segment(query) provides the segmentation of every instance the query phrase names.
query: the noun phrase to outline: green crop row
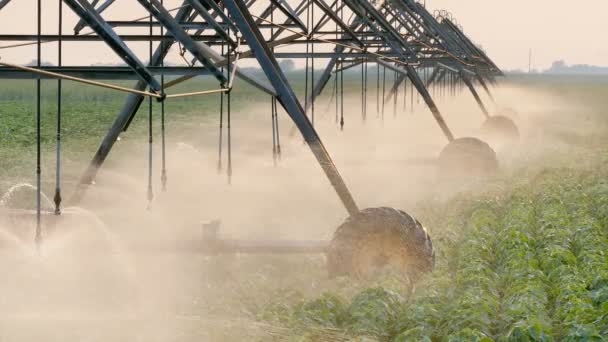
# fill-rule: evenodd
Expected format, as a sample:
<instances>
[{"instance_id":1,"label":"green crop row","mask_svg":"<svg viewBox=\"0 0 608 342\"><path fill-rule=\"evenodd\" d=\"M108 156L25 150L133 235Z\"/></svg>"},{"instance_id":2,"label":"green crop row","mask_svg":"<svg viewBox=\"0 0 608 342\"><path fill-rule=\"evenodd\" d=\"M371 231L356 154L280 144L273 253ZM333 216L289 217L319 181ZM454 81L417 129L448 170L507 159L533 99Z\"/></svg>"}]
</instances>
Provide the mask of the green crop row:
<instances>
[{"instance_id":1,"label":"green crop row","mask_svg":"<svg viewBox=\"0 0 608 342\"><path fill-rule=\"evenodd\" d=\"M467 211L460 237L448 243L438 244L442 250L438 269L423 280L412 293L398 293L379 287L365 290L348 300L337 294L326 294L318 299L296 305L287 320L295 335L311 337L306 332L315 331L313 340L322 340L319 328L330 329L333 337L338 330L345 336L366 336L383 341L605 341L608 335L608 186L599 175L572 175L559 170L542 176L532 183L515 190L508 198L476 203Z\"/></svg>"}]
</instances>

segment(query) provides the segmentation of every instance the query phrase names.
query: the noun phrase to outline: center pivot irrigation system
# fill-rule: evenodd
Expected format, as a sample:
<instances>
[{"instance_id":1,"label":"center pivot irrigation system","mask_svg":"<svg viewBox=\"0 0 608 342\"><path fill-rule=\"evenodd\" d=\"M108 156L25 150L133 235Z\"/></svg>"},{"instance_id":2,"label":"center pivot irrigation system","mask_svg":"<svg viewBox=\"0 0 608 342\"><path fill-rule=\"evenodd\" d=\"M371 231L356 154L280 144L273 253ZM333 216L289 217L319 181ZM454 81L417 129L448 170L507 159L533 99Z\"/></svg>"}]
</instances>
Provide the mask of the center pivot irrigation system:
<instances>
[{"instance_id":1,"label":"center pivot irrigation system","mask_svg":"<svg viewBox=\"0 0 608 342\"><path fill-rule=\"evenodd\" d=\"M176 97L213 95L221 98L220 112L221 122L227 121L228 150L230 154L230 96L234 84L243 80L272 98L273 147L275 158L280 152L277 112L278 104L288 114L310 148L349 215L348 219L336 231L331 241L243 241L218 239L218 224L205 224L201 249L211 253L256 252L326 252L330 275L348 274L365 277L376 266L389 264L411 274L431 270L434 263L434 253L430 237L418 221L402 211L385 207L360 210L314 127L316 100L333 81L332 99L336 104L336 114L340 127L344 128L344 71L355 68L361 68L362 118L366 117L368 93L368 65L376 64L376 108L388 101L395 101L402 94L404 106L409 88L411 102L415 91L422 98L449 143L441 153L438 165L442 168L464 162L468 171L490 171L497 167L496 155L489 145L475 138L456 138L444 120L429 90L432 86L443 94L455 95L458 89L469 89L486 119L485 126L506 134L517 135L517 128L505 116L491 116L474 86L479 84L492 99L489 87L502 72L477 45L470 40L449 13L442 11L429 12L424 5L412 0L185 0L174 8L165 7L162 0L132 0L149 14L133 20L113 20L105 15L116 0L66 0L54 2L37 0L37 31L36 35L0 34L0 78L15 79L31 78L37 81L37 200L35 241L40 245L43 239L41 215L61 215L61 80L68 80L128 93L125 103L107 132L69 203L76 204L94 180L120 134L125 131L144 100L148 97L151 117L153 99L161 102L162 166L161 180L164 188L168 179L165 164L165 101ZM58 79L55 212L46 213L41 207L40 178L40 83L43 78ZM125 67L75 66L62 64L62 42L102 41L125 63ZM298 99L277 58L306 59L306 87L304 95ZM20 66L2 58L2 50L35 44L37 48L37 66ZM202 76L216 78L218 89L184 93L170 93L171 86ZM44 35L41 28L45 7L58 5L58 33ZM46 42L57 42L58 65L41 66L41 51ZM149 42L148 56L139 56L127 46L130 41ZM185 60L185 66L168 66L163 62L173 48ZM238 65L243 59L255 59L264 73L249 73ZM76 15L77 21L72 34L62 32L64 15ZM137 81L131 89L105 81L132 79ZM7 6L19 5L18 1L0 0L0 11ZM386 71L393 73L392 84L386 85ZM150 162L149 201L153 197ZM315 59L323 63L321 73ZM150 125L150 158L152 157ZM231 173L229 155L227 169Z\"/></svg>"}]
</instances>

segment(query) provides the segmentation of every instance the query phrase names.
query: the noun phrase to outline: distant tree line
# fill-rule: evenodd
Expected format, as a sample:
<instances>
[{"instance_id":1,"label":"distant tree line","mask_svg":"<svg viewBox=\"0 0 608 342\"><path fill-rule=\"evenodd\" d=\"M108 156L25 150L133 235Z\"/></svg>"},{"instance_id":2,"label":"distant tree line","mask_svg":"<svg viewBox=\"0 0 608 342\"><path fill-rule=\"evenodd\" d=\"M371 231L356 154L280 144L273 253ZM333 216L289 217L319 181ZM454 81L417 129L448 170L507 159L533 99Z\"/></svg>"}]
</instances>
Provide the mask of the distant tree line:
<instances>
[{"instance_id":1,"label":"distant tree line","mask_svg":"<svg viewBox=\"0 0 608 342\"><path fill-rule=\"evenodd\" d=\"M544 73L553 74L608 74L608 67L603 67L585 64L568 65L564 60L554 61L550 68L544 71Z\"/></svg>"}]
</instances>

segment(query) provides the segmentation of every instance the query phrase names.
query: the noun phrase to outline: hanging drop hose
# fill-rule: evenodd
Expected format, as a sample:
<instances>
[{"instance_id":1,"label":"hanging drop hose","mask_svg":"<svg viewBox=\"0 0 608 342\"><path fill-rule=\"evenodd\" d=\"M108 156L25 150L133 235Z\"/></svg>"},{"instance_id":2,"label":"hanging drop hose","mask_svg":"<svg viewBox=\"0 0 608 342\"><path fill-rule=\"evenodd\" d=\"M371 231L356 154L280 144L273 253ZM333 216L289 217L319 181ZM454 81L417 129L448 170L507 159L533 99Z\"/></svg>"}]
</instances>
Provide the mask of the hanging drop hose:
<instances>
[{"instance_id":1,"label":"hanging drop hose","mask_svg":"<svg viewBox=\"0 0 608 342\"><path fill-rule=\"evenodd\" d=\"M338 72L339 58L336 58L336 62L334 68L334 87L335 109L335 124L338 124L338 118L339 104L338 99L339 101L338 94ZM338 39L338 26L336 21L335 26L335 32L336 32L335 36L336 42ZM338 1L340 0L336 0L336 6L338 6Z\"/></svg>"},{"instance_id":2,"label":"hanging drop hose","mask_svg":"<svg viewBox=\"0 0 608 342\"><path fill-rule=\"evenodd\" d=\"M340 128L343 132L344 126L344 79L343 68L341 64L340 67L340 118ZM340 9L340 18L343 22L343 7L345 6L341 6ZM342 0L340 5L344 5L344 1Z\"/></svg>"},{"instance_id":3,"label":"hanging drop hose","mask_svg":"<svg viewBox=\"0 0 608 342\"><path fill-rule=\"evenodd\" d=\"M405 113L407 110L407 77L403 82L403 112Z\"/></svg>"},{"instance_id":4,"label":"hanging drop hose","mask_svg":"<svg viewBox=\"0 0 608 342\"><path fill-rule=\"evenodd\" d=\"M220 96L220 115L219 130L218 153L218 157L217 170L218 174L221 173L223 166L222 168L223 138L223 125L224 117L223 119L224 105L224 94L223 92L219 94ZM222 39L221 46L221 55L223 56L225 52L224 47L224 42ZM224 70L223 65L220 70L223 75Z\"/></svg>"},{"instance_id":5,"label":"hanging drop hose","mask_svg":"<svg viewBox=\"0 0 608 342\"><path fill-rule=\"evenodd\" d=\"M223 148L222 150L223 140L223 122L224 120L223 115L223 111L224 93L220 93L220 114L219 131L218 152L218 158L217 169L218 173L221 173L223 167L222 164L222 156Z\"/></svg>"},{"instance_id":6,"label":"hanging drop hose","mask_svg":"<svg viewBox=\"0 0 608 342\"><path fill-rule=\"evenodd\" d=\"M56 166L55 193L53 199L55 206L54 212L56 216L61 214L61 204L62 200L61 191L61 126L62 104L62 79L57 79L57 107L56 140ZM62 67L62 30L63 14L62 12L63 0L59 0L58 3L59 7L58 12L58 66Z\"/></svg>"},{"instance_id":7,"label":"hanging drop hose","mask_svg":"<svg viewBox=\"0 0 608 342\"><path fill-rule=\"evenodd\" d=\"M271 96L271 114L272 136L272 146L273 164L276 168L277 162L277 148L276 139L275 116L275 108L276 104L274 96ZM274 23L274 3L270 2L270 20ZM271 37L274 37L274 26L271 26L270 30L271 32ZM272 54L275 50L273 45L271 48Z\"/></svg>"},{"instance_id":8,"label":"hanging drop hose","mask_svg":"<svg viewBox=\"0 0 608 342\"><path fill-rule=\"evenodd\" d=\"M308 79L309 75L309 40L307 36L306 45L306 49L305 70L305 79L304 100L304 108L306 112L308 107L309 109L308 102L308 97L309 91L308 93L309 85ZM307 23L309 23L308 12L309 14L308 7L307 8L307 19L306 17ZM308 115L307 111L305 114Z\"/></svg>"},{"instance_id":9,"label":"hanging drop hose","mask_svg":"<svg viewBox=\"0 0 608 342\"><path fill-rule=\"evenodd\" d=\"M152 172L153 162L153 102L151 97L149 97L148 106L148 186L147 191L148 209L150 208L154 197L153 191L152 180L153 170ZM153 28L153 22L152 15L149 15L149 33L150 37L149 48L149 55L150 61L152 60L153 48L152 44Z\"/></svg>"},{"instance_id":10,"label":"hanging drop hose","mask_svg":"<svg viewBox=\"0 0 608 342\"><path fill-rule=\"evenodd\" d=\"M306 1L306 37L305 35L306 43L306 47L305 70L305 78L304 101L304 106L305 114L308 118L308 94L309 84L308 80L309 74L309 66L310 32L310 1Z\"/></svg>"},{"instance_id":11,"label":"hanging drop hose","mask_svg":"<svg viewBox=\"0 0 608 342\"><path fill-rule=\"evenodd\" d=\"M437 83L435 82L432 83L434 84L429 85L429 78L428 73L426 73L424 83L428 85L427 86L432 94L431 94L434 98L437 97L437 86L436 88Z\"/></svg>"},{"instance_id":12,"label":"hanging drop hose","mask_svg":"<svg viewBox=\"0 0 608 342\"><path fill-rule=\"evenodd\" d=\"M277 101L276 97L273 97L274 107L274 121L276 133L276 147L278 159L280 162L281 158L281 154L280 135L278 117L278 110Z\"/></svg>"},{"instance_id":13,"label":"hanging drop hose","mask_svg":"<svg viewBox=\"0 0 608 342\"><path fill-rule=\"evenodd\" d=\"M376 106L377 112L376 110L377 116L378 117L380 117L380 64L377 64L377 77L376 100Z\"/></svg>"},{"instance_id":14,"label":"hanging drop hose","mask_svg":"<svg viewBox=\"0 0 608 342\"><path fill-rule=\"evenodd\" d=\"M310 88L311 102L311 121L313 128L315 123L315 102L316 96L314 91L315 77L315 55L314 57L315 49L315 43L313 38L311 48L311 84ZM314 6L313 1L309 0L311 11L310 21L310 25L313 31L310 32L310 36L312 39L314 35Z\"/></svg>"},{"instance_id":15,"label":"hanging drop hose","mask_svg":"<svg viewBox=\"0 0 608 342\"><path fill-rule=\"evenodd\" d=\"M440 89L440 95L442 100L444 99L445 91L444 93L446 81L446 76L444 76L441 82Z\"/></svg>"},{"instance_id":16,"label":"hanging drop hose","mask_svg":"<svg viewBox=\"0 0 608 342\"><path fill-rule=\"evenodd\" d=\"M411 81L410 84L410 110L413 115L414 112L414 85Z\"/></svg>"},{"instance_id":17,"label":"hanging drop hose","mask_svg":"<svg viewBox=\"0 0 608 342\"><path fill-rule=\"evenodd\" d=\"M340 73L340 127L342 131L344 128L344 72L341 68Z\"/></svg>"},{"instance_id":18,"label":"hanging drop hose","mask_svg":"<svg viewBox=\"0 0 608 342\"><path fill-rule=\"evenodd\" d=\"M231 130L231 88L232 84L229 84L228 90L226 94L227 100L227 135L227 172L228 184L232 184L232 153ZM231 57L230 44L227 47L227 72L230 78L231 70ZM227 31L228 37L230 34L230 27L228 27ZM222 89L226 86L222 85ZM234 48L233 51L237 51ZM230 16L227 17L230 18Z\"/></svg>"},{"instance_id":19,"label":"hanging drop hose","mask_svg":"<svg viewBox=\"0 0 608 342\"><path fill-rule=\"evenodd\" d=\"M364 106L365 108L364 93L364 82L365 84L364 75L364 65L365 64L361 63L361 117L362 121L365 121L365 111Z\"/></svg>"},{"instance_id":20,"label":"hanging drop hose","mask_svg":"<svg viewBox=\"0 0 608 342\"><path fill-rule=\"evenodd\" d=\"M338 67L339 61L337 61L335 66L334 77L334 88L335 108L335 124L338 124L339 121L338 116L339 118L338 112L339 114L339 97L338 80L339 76L338 71Z\"/></svg>"},{"instance_id":21,"label":"hanging drop hose","mask_svg":"<svg viewBox=\"0 0 608 342\"><path fill-rule=\"evenodd\" d=\"M168 180L166 164L166 146L165 113L165 101L161 101L161 164L162 162L161 171L161 188L162 192L167 192L167 182ZM164 55L162 55L160 63L161 71L161 93L165 94L164 90L165 84L164 65ZM160 31L160 35L164 37L164 26L161 25ZM160 45L165 44L165 42L161 40ZM161 6L163 6L164 0L161 0Z\"/></svg>"},{"instance_id":22,"label":"hanging drop hose","mask_svg":"<svg viewBox=\"0 0 608 342\"><path fill-rule=\"evenodd\" d=\"M434 86L436 87L436 90L438 94L439 100L442 101L442 94L443 80L439 79L434 82Z\"/></svg>"},{"instance_id":23,"label":"hanging drop hose","mask_svg":"<svg viewBox=\"0 0 608 342\"><path fill-rule=\"evenodd\" d=\"M394 100L393 105L393 116L396 117L397 115L397 109L398 93L399 95L398 91L395 91L394 97L393 100ZM395 71L393 75L393 82L396 82L397 78L397 72Z\"/></svg>"},{"instance_id":24,"label":"hanging drop hose","mask_svg":"<svg viewBox=\"0 0 608 342\"><path fill-rule=\"evenodd\" d=\"M456 91L454 89L454 80L457 78L455 78L453 73L450 73L450 95L454 96L455 94L456 96Z\"/></svg>"},{"instance_id":25,"label":"hanging drop hose","mask_svg":"<svg viewBox=\"0 0 608 342\"><path fill-rule=\"evenodd\" d=\"M275 100L273 95L271 98L271 115L272 135L272 147L273 161L275 167L277 164L276 134L275 123Z\"/></svg>"},{"instance_id":26,"label":"hanging drop hose","mask_svg":"<svg viewBox=\"0 0 608 342\"><path fill-rule=\"evenodd\" d=\"M367 57L364 62L364 98L363 96L364 102L364 120L366 119L367 115L367 93L368 69L368 64Z\"/></svg>"},{"instance_id":27,"label":"hanging drop hose","mask_svg":"<svg viewBox=\"0 0 608 342\"><path fill-rule=\"evenodd\" d=\"M36 221L35 242L37 250L40 253L42 242L41 211L41 80L39 76L36 81L36 147L36 193ZM39 69L41 65L41 19L42 13L41 0L37 0L37 65Z\"/></svg>"},{"instance_id":28,"label":"hanging drop hose","mask_svg":"<svg viewBox=\"0 0 608 342\"><path fill-rule=\"evenodd\" d=\"M226 96L227 96L227 170L228 184L232 184L232 153L231 130L231 95L229 91Z\"/></svg>"},{"instance_id":29,"label":"hanging drop hose","mask_svg":"<svg viewBox=\"0 0 608 342\"><path fill-rule=\"evenodd\" d=\"M382 120L384 120L385 108L385 93L386 75L386 68L387 67L383 66L382 85L382 103L381 112Z\"/></svg>"}]
</instances>

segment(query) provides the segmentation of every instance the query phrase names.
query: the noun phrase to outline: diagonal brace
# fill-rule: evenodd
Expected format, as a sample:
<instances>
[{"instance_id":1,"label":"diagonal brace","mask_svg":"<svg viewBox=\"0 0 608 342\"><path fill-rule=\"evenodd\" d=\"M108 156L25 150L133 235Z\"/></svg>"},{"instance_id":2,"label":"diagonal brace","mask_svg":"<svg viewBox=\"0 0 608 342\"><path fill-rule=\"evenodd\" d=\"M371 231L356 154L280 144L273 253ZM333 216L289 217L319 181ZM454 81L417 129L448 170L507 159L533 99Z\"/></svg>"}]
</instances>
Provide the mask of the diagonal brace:
<instances>
[{"instance_id":1,"label":"diagonal brace","mask_svg":"<svg viewBox=\"0 0 608 342\"><path fill-rule=\"evenodd\" d=\"M64 0L64 2L102 38L108 45L126 64L130 66L141 79L148 84L152 91L157 92L161 92L161 86L152 74L130 49L124 43L105 20L99 16L93 7L86 0Z\"/></svg>"},{"instance_id":2,"label":"diagonal brace","mask_svg":"<svg viewBox=\"0 0 608 342\"><path fill-rule=\"evenodd\" d=\"M277 92L277 98L288 114L292 119L302 134L306 142L350 215L355 215L359 210L350 192L314 128L305 113L293 90L282 71L254 21L246 6L242 0L225 0L225 4L250 47L263 70Z\"/></svg>"},{"instance_id":3,"label":"diagonal brace","mask_svg":"<svg viewBox=\"0 0 608 342\"><path fill-rule=\"evenodd\" d=\"M227 85L228 81L225 75L216 67L214 62L206 56L203 50L204 47L210 48L201 42L197 43L190 36L159 2L158 0L137 0L141 5L149 11L151 15L155 17L173 36L177 40L182 43L185 48L202 64L217 78L223 88Z\"/></svg>"}]
</instances>

